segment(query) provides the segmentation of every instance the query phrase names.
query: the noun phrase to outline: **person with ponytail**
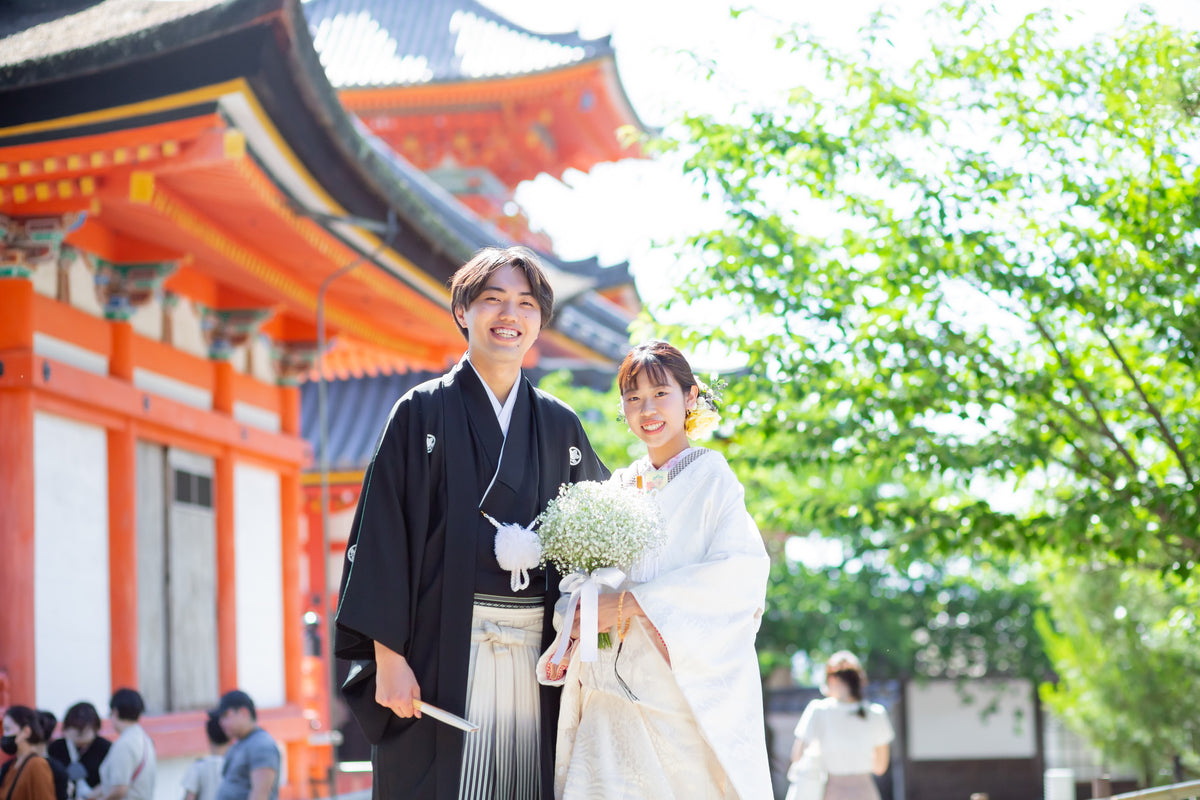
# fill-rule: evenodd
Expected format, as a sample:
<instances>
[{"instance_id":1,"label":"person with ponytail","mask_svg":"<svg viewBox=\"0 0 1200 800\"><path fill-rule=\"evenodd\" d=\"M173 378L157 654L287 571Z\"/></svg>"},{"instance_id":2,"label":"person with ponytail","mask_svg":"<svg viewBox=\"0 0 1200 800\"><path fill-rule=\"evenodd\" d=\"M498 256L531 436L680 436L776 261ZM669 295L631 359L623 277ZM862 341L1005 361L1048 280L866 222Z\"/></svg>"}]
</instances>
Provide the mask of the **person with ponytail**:
<instances>
[{"instance_id":1,"label":"person with ponytail","mask_svg":"<svg viewBox=\"0 0 1200 800\"><path fill-rule=\"evenodd\" d=\"M10 706L3 714L3 737L0 741L0 748L6 756L15 756L6 766L3 777L0 781L0 800L55 800L55 788L53 775L49 762L37 752L37 747L45 741L42 725L38 712L26 706Z\"/></svg>"},{"instance_id":2,"label":"person with ponytail","mask_svg":"<svg viewBox=\"0 0 1200 800\"><path fill-rule=\"evenodd\" d=\"M791 757L793 763L798 762L809 748L818 748L827 776L823 800L880 800L880 795L872 775L881 776L887 771L894 732L885 710L881 705L869 703L863 698L868 678L858 658L848 651L838 651L826 662L824 698L812 701L805 710L795 730L796 738Z\"/></svg>"}]
</instances>

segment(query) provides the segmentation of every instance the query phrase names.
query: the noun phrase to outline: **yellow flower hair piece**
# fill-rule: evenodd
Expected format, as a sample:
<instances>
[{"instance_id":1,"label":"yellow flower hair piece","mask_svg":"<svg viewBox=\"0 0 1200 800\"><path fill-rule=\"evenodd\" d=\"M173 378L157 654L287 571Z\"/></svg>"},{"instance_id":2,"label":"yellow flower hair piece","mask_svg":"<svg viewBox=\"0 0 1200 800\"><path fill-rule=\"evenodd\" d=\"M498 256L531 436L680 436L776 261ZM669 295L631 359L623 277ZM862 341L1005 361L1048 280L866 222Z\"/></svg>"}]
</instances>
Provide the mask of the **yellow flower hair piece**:
<instances>
[{"instance_id":1,"label":"yellow flower hair piece","mask_svg":"<svg viewBox=\"0 0 1200 800\"><path fill-rule=\"evenodd\" d=\"M688 410L685 416L685 433L689 439L696 439L709 438L721 422L721 416L718 410L718 404L725 385L723 381L718 381L711 385L697 379L699 394L695 408Z\"/></svg>"}]
</instances>

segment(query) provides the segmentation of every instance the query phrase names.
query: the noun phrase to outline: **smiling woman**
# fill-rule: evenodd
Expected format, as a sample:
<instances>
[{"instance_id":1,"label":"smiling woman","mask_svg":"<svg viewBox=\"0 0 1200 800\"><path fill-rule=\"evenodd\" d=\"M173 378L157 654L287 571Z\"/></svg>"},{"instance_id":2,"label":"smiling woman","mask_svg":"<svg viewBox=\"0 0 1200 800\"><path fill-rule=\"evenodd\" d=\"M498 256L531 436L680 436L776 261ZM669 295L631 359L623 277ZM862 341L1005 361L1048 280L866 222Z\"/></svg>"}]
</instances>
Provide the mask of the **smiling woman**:
<instances>
[{"instance_id":1,"label":"smiling woman","mask_svg":"<svg viewBox=\"0 0 1200 800\"><path fill-rule=\"evenodd\" d=\"M744 491L725 459L714 451L689 446L685 416L698 402L699 385L682 352L664 341L651 341L633 348L617 371L623 409L630 429L647 447L647 456L614 474L610 482L644 494L662 512L662 545L636 559L616 592L600 594L596 604L598 630L616 629L617 647L599 650L594 661L578 647L568 657L564 675L558 650L546 651L539 666L539 681L563 685L554 797L684 797L709 800L764 798L772 795L763 731L762 696L754 643L762 613L769 561L760 535L744 504ZM578 620L573 629L566 607L564 630L578 636ZM653 703L637 703L638 697L655 699Z\"/></svg>"}]
</instances>

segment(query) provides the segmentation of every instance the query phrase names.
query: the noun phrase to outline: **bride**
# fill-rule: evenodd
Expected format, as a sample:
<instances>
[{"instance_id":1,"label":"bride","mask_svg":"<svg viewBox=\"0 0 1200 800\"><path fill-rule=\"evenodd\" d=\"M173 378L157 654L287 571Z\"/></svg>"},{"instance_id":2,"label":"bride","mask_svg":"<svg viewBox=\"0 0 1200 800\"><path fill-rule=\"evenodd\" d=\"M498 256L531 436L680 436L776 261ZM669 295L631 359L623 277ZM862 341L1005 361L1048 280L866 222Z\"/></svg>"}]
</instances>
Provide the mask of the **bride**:
<instances>
[{"instance_id":1,"label":"bride","mask_svg":"<svg viewBox=\"0 0 1200 800\"><path fill-rule=\"evenodd\" d=\"M766 753L761 686L754 643L763 608L769 563L762 540L744 505L744 490L719 452L689 446L689 434L718 420L711 392L702 391L682 353L665 341L650 341L631 350L617 372L624 415L632 432L647 445L647 454L609 479L650 492L661 506L665 531L664 546L635 565L619 591L599 597L599 630L612 630L613 647L601 649L597 662L581 663L576 647L562 665L552 663L553 645L539 662L539 681L564 684L555 769L555 796L558 800L671 798L760 800L773 796ZM578 637L578 618L569 635Z\"/></svg>"}]
</instances>

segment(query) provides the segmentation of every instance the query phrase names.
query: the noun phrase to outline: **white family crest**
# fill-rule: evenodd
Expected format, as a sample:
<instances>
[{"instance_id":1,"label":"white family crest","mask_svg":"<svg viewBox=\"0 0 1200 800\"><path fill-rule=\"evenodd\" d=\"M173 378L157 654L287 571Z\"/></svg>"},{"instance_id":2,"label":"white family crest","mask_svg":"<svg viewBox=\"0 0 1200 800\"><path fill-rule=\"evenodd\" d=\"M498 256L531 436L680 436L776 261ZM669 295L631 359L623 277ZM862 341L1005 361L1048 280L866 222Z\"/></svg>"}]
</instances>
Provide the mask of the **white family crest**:
<instances>
[{"instance_id":1,"label":"white family crest","mask_svg":"<svg viewBox=\"0 0 1200 800\"><path fill-rule=\"evenodd\" d=\"M347 560L351 563L353 563L355 558L356 552L356 544L351 546L347 549L346 556Z\"/></svg>"},{"instance_id":2,"label":"white family crest","mask_svg":"<svg viewBox=\"0 0 1200 800\"><path fill-rule=\"evenodd\" d=\"M572 445L569 449L569 462L571 466L575 466L581 463L582 459L582 455L580 449Z\"/></svg>"},{"instance_id":3,"label":"white family crest","mask_svg":"<svg viewBox=\"0 0 1200 800\"><path fill-rule=\"evenodd\" d=\"M431 434L427 434L426 441L427 454L432 452L435 446L436 442L436 437Z\"/></svg>"}]
</instances>

